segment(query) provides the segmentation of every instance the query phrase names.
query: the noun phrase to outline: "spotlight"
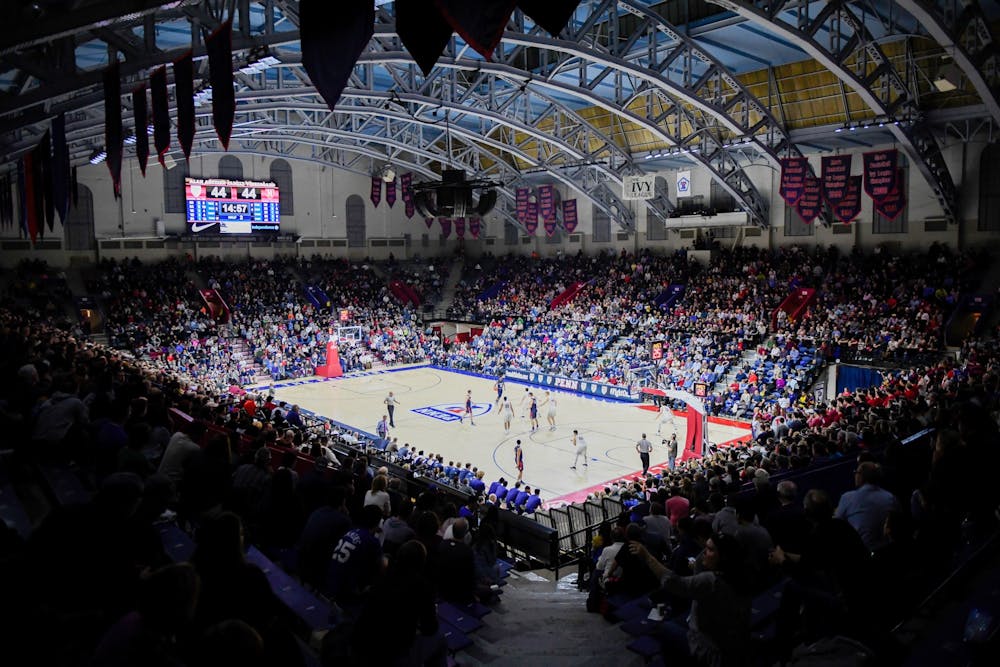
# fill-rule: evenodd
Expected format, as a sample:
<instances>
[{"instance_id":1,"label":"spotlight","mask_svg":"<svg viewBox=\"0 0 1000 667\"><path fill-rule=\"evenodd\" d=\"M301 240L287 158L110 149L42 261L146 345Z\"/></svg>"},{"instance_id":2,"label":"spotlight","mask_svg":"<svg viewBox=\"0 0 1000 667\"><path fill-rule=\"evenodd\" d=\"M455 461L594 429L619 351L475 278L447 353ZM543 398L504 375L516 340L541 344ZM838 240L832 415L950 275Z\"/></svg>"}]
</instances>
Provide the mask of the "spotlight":
<instances>
[{"instance_id":1,"label":"spotlight","mask_svg":"<svg viewBox=\"0 0 1000 667\"><path fill-rule=\"evenodd\" d=\"M93 151L89 160L90 164L98 164L104 161L107 157L107 152L102 147Z\"/></svg>"}]
</instances>

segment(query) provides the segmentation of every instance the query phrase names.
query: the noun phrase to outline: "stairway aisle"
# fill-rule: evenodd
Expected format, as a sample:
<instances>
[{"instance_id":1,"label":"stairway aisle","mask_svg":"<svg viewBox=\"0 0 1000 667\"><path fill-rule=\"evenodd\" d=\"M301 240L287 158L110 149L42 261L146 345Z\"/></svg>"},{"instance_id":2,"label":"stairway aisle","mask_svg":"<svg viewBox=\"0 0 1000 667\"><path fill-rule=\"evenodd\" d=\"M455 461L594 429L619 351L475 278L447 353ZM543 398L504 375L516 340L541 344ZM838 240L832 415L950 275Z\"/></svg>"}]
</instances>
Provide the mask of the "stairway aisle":
<instances>
[{"instance_id":1,"label":"stairway aisle","mask_svg":"<svg viewBox=\"0 0 1000 667\"><path fill-rule=\"evenodd\" d=\"M558 582L551 580L552 572L511 572L500 603L482 621L486 626L469 636L475 644L455 655L456 662L463 666L489 665L493 667L522 667L529 665L588 667L637 667L644 664L641 658L626 649L627 639L618 628L610 624L599 614L588 613L585 608L586 594L576 590L575 574L565 576Z\"/></svg>"},{"instance_id":2,"label":"stairway aisle","mask_svg":"<svg viewBox=\"0 0 1000 667\"><path fill-rule=\"evenodd\" d=\"M450 308L453 303L458 284L461 281L464 268L464 259L461 257L456 257L452 262L447 279L442 289L440 301L435 306L436 312L445 313Z\"/></svg>"},{"instance_id":3,"label":"stairway aisle","mask_svg":"<svg viewBox=\"0 0 1000 667\"><path fill-rule=\"evenodd\" d=\"M238 361L241 367L249 367L253 368L255 372L253 384L258 385L270 383L274 380L261 365L255 362L251 353L248 345L244 339L237 336L228 339L230 346L232 358Z\"/></svg>"}]
</instances>

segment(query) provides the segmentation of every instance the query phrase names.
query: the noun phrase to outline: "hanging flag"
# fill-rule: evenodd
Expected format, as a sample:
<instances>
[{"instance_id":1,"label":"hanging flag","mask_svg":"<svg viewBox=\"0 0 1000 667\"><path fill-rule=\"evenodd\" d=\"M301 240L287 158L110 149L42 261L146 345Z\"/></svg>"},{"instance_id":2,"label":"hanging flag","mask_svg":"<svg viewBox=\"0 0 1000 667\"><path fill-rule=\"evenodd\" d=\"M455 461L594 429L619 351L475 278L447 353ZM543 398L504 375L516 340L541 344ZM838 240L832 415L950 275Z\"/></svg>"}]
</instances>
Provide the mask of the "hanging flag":
<instances>
[{"instance_id":1,"label":"hanging flag","mask_svg":"<svg viewBox=\"0 0 1000 667\"><path fill-rule=\"evenodd\" d=\"M555 195L554 186L550 184L539 186L538 191L538 214L547 225L551 223L554 224L556 215Z\"/></svg>"},{"instance_id":2,"label":"hanging flag","mask_svg":"<svg viewBox=\"0 0 1000 667\"><path fill-rule=\"evenodd\" d=\"M55 203L53 191L54 183L53 164L51 146L51 135L47 129L35 150L37 157L41 186L40 190L42 206L39 210L44 212L45 224L50 232L53 231L55 215Z\"/></svg>"},{"instance_id":3,"label":"hanging flag","mask_svg":"<svg viewBox=\"0 0 1000 667\"><path fill-rule=\"evenodd\" d=\"M441 217L439 220L441 228L441 233L444 238L448 238L450 236L452 223L451 219Z\"/></svg>"},{"instance_id":4,"label":"hanging flag","mask_svg":"<svg viewBox=\"0 0 1000 667\"><path fill-rule=\"evenodd\" d=\"M396 21L396 31L401 41L420 68L424 76L428 76L451 38L453 31L451 26L440 13L436 6L435 0L410 0L395 3Z\"/></svg>"},{"instance_id":5,"label":"hanging flag","mask_svg":"<svg viewBox=\"0 0 1000 667\"><path fill-rule=\"evenodd\" d=\"M343 90L358 59L366 48L374 32L375 8L372 0L340 0L336 3L325 0L301 0L299 4L299 23L301 34L300 44L303 64L313 85L326 102L330 109L334 110Z\"/></svg>"},{"instance_id":6,"label":"hanging flag","mask_svg":"<svg viewBox=\"0 0 1000 667\"><path fill-rule=\"evenodd\" d=\"M820 214L822 209L822 204L821 185L819 179L806 175L805 182L801 194L796 203L796 210L801 219L808 224L813 222Z\"/></svg>"},{"instance_id":7,"label":"hanging flag","mask_svg":"<svg viewBox=\"0 0 1000 667\"><path fill-rule=\"evenodd\" d=\"M835 207L846 195L851 171L852 155L846 155L826 156L822 157L822 191L823 197L831 207Z\"/></svg>"},{"instance_id":8,"label":"hanging flag","mask_svg":"<svg viewBox=\"0 0 1000 667\"><path fill-rule=\"evenodd\" d=\"M142 176L145 177L149 153L149 145L147 128L148 124L147 114L146 85L142 84L133 90L132 97L134 121L134 133L136 141L136 155Z\"/></svg>"},{"instance_id":9,"label":"hanging flag","mask_svg":"<svg viewBox=\"0 0 1000 667\"><path fill-rule=\"evenodd\" d=\"M538 226L538 205L536 201L532 201L528 200L524 224L526 230L530 235L534 235Z\"/></svg>"},{"instance_id":10,"label":"hanging flag","mask_svg":"<svg viewBox=\"0 0 1000 667\"><path fill-rule=\"evenodd\" d=\"M563 217L563 225L567 232L570 233L574 232L578 224L577 199L572 199L562 201Z\"/></svg>"},{"instance_id":11,"label":"hanging flag","mask_svg":"<svg viewBox=\"0 0 1000 667\"><path fill-rule=\"evenodd\" d=\"M119 64L116 59L103 73L105 129L105 148L107 155L106 160L113 184L113 192L116 199L121 196L121 170L123 151L123 141L121 105L121 92Z\"/></svg>"},{"instance_id":12,"label":"hanging flag","mask_svg":"<svg viewBox=\"0 0 1000 667\"><path fill-rule=\"evenodd\" d=\"M79 185L78 181L77 166L72 166L70 190L72 206L77 207L79 200Z\"/></svg>"},{"instance_id":13,"label":"hanging flag","mask_svg":"<svg viewBox=\"0 0 1000 667\"><path fill-rule=\"evenodd\" d=\"M36 191L37 185L35 178L34 151L26 153L23 159L24 167L24 178L23 203L25 210L25 234L33 243L37 240L38 222L38 210L36 196Z\"/></svg>"},{"instance_id":14,"label":"hanging flag","mask_svg":"<svg viewBox=\"0 0 1000 667\"><path fill-rule=\"evenodd\" d=\"M44 238L45 226L45 211L46 207L45 190L45 178L43 162L43 152L41 142L29 153L32 157L31 162L32 172L34 212L35 222L34 228L40 238ZM31 229L30 220L29 221L29 229Z\"/></svg>"},{"instance_id":15,"label":"hanging flag","mask_svg":"<svg viewBox=\"0 0 1000 667\"><path fill-rule=\"evenodd\" d=\"M549 237L553 236L557 226L555 217L550 220L544 220L543 225L547 236Z\"/></svg>"},{"instance_id":16,"label":"hanging flag","mask_svg":"<svg viewBox=\"0 0 1000 667\"><path fill-rule=\"evenodd\" d=\"M228 150L236 108L234 87L232 53L232 18L230 17L205 39L205 46L208 57L210 74L209 78L212 88L212 105L213 123L223 149Z\"/></svg>"},{"instance_id":17,"label":"hanging flag","mask_svg":"<svg viewBox=\"0 0 1000 667\"><path fill-rule=\"evenodd\" d=\"M432 226L434 219L429 217L425 218L425 224L429 230Z\"/></svg>"},{"instance_id":18,"label":"hanging flag","mask_svg":"<svg viewBox=\"0 0 1000 667\"><path fill-rule=\"evenodd\" d=\"M26 155L17 161L17 190L19 231L21 238L28 238L27 210L27 184Z\"/></svg>"},{"instance_id":19,"label":"hanging flag","mask_svg":"<svg viewBox=\"0 0 1000 667\"><path fill-rule=\"evenodd\" d=\"M52 120L53 150L53 195L55 210L64 225L68 215L70 192L70 160L65 128L65 114L61 113Z\"/></svg>"},{"instance_id":20,"label":"hanging flag","mask_svg":"<svg viewBox=\"0 0 1000 667\"><path fill-rule=\"evenodd\" d=\"M861 212L862 186L862 176L858 175L849 177L847 186L845 190L845 194L837 204L832 206L834 217L842 223L848 223L855 219Z\"/></svg>"},{"instance_id":21,"label":"hanging flag","mask_svg":"<svg viewBox=\"0 0 1000 667\"><path fill-rule=\"evenodd\" d=\"M517 4L520 10L553 36L557 36L566 26L581 0L518 0Z\"/></svg>"},{"instance_id":22,"label":"hanging flag","mask_svg":"<svg viewBox=\"0 0 1000 667\"><path fill-rule=\"evenodd\" d=\"M478 2L470 2L466 0L436 0L436 5L449 24L468 44L488 61L492 61L493 52L501 40L503 33L517 3L517 0L482 0Z\"/></svg>"},{"instance_id":23,"label":"hanging flag","mask_svg":"<svg viewBox=\"0 0 1000 667\"><path fill-rule=\"evenodd\" d=\"M481 219L477 217L471 217L469 220L469 230L470 234L474 239L478 239L480 234L481 228Z\"/></svg>"},{"instance_id":24,"label":"hanging flag","mask_svg":"<svg viewBox=\"0 0 1000 667\"><path fill-rule=\"evenodd\" d=\"M385 182L385 197L387 205L392 208L396 200L396 182L394 178L393 180Z\"/></svg>"},{"instance_id":25,"label":"hanging flag","mask_svg":"<svg viewBox=\"0 0 1000 667\"><path fill-rule=\"evenodd\" d=\"M867 152L863 154L864 170L864 189L871 199L877 202L891 195L896 187L898 153L897 149L891 149Z\"/></svg>"},{"instance_id":26,"label":"hanging flag","mask_svg":"<svg viewBox=\"0 0 1000 667\"><path fill-rule=\"evenodd\" d=\"M10 184L7 174L0 178L0 228L7 228L10 222L8 197L10 193Z\"/></svg>"},{"instance_id":27,"label":"hanging flag","mask_svg":"<svg viewBox=\"0 0 1000 667\"><path fill-rule=\"evenodd\" d=\"M193 81L194 75L192 54L190 51L173 63L177 112L177 127L178 139L186 159L189 160L195 132L195 115Z\"/></svg>"},{"instance_id":28,"label":"hanging flag","mask_svg":"<svg viewBox=\"0 0 1000 667\"><path fill-rule=\"evenodd\" d=\"M154 145L160 165L165 167L164 156L170 146L170 122L166 67L162 66L153 71L150 78L152 109L154 132Z\"/></svg>"},{"instance_id":29,"label":"hanging flag","mask_svg":"<svg viewBox=\"0 0 1000 667\"><path fill-rule=\"evenodd\" d=\"M516 217L519 223L524 224L527 220L527 209L529 201L529 188L517 188L516 193Z\"/></svg>"},{"instance_id":30,"label":"hanging flag","mask_svg":"<svg viewBox=\"0 0 1000 667\"><path fill-rule=\"evenodd\" d=\"M401 193L404 204L404 211L407 218L411 219L415 212L415 206L413 198L412 183L412 173L408 172L400 176L401 188Z\"/></svg>"},{"instance_id":31,"label":"hanging flag","mask_svg":"<svg viewBox=\"0 0 1000 667\"><path fill-rule=\"evenodd\" d=\"M371 180L371 189L370 198L374 206L377 207L381 201L382 185L382 181L380 176L374 175Z\"/></svg>"},{"instance_id":32,"label":"hanging flag","mask_svg":"<svg viewBox=\"0 0 1000 667\"><path fill-rule=\"evenodd\" d=\"M464 217L458 217L454 219L454 224L457 238L464 239L465 235L465 223L466 221Z\"/></svg>"},{"instance_id":33,"label":"hanging flag","mask_svg":"<svg viewBox=\"0 0 1000 667\"><path fill-rule=\"evenodd\" d=\"M690 170L685 170L683 171L678 171L676 175L676 198L689 197L692 195L692 183Z\"/></svg>"},{"instance_id":34,"label":"hanging flag","mask_svg":"<svg viewBox=\"0 0 1000 667\"><path fill-rule=\"evenodd\" d=\"M781 174L779 190L779 194L784 200L788 206L795 206L803 192L806 177L809 173L807 158L782 158L780 162L781 166Z\"/></svg>"},{"instance_id":35,"label":"hanging flag","mask_svg":"<svg viewBox=\"0 0 1000 667\"><path fill-rule=\"evenodd\" d=\"M894 180L895 185L895 189L880 200L874 202L874 207L881 215L889 220L894 220L905 210L907 203L907 198L904 186L903 188L905 175L902 168L898 168L896 176Z\"/></svg>"}]
</instances>

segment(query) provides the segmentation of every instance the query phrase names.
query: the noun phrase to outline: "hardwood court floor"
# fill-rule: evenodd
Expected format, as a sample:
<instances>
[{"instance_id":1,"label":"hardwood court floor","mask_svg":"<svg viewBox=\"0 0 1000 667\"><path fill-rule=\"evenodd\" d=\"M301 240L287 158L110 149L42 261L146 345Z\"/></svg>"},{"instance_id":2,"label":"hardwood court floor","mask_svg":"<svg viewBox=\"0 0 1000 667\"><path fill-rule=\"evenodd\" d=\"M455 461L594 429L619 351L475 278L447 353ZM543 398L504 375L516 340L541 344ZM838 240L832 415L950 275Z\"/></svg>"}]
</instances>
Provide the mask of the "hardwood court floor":
<instances>
[{"instance_id":1,"label":"hardwood court floor","mask_svg":"<svg viewBox=\"0 0 1000 667\"><path fill-rule=\"evenodd\" d=\"M538 408L539 429L532 434L519 404L527 388L534 393L540 406L545 400L545 389L512 381L506 382L506 394L514 404L515 416L509 433L504 433L502 416L497 408L493 380L423 366L401 370L378 371L334 379L314 378L274 383L275 398L347 425L356 430L374 434L377 423L385 412L384 398L391 390L399 402L395 412L395 427L389 435L421 451L442 455L446 462L470 463L486 471L486 483L503 476L512 483L518 474L512 460L515 440L522 440L525 484L541 488L544 502L575 499L605 483L638 473L642 467L634 445L644 432L653 444L652 465L664 463L667 454L656 433L656 414L638 404L619 403L552 390L557 401L556 430L549 430L546 407ZM748 435L748 427L709 423L709 441L723 443ZM588 466L570 470L575 455L570 439L575 428L588 442ZM464 411L464 399L468 389L472 389L475 425L458 421L457 415ZM685 430L684 416L674 418L682 446ZM669 426L664 426L664 438L669 434Z\"/></svg>"}]
</instances>

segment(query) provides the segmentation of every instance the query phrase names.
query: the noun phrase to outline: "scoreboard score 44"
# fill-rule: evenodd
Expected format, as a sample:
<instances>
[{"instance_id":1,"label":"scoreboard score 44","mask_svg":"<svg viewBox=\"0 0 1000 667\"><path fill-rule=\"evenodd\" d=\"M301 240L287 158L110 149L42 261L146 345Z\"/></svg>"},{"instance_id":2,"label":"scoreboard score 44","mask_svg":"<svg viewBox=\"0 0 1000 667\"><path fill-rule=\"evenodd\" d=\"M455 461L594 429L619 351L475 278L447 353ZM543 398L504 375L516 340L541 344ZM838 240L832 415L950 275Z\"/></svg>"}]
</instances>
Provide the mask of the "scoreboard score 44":
<instances>
[{"instance_id":1,"label":"scoreboard score 44","mask_svg":"<svg viewBox=\"0 0 1000 667\"><path fill-rule=\"evenodd\" d=\"M279 190L276 184L267 182L185 178L186 216L189 233L244 234L277 234L280 227L280 205Z\"/></svg>"}]
</instances>

